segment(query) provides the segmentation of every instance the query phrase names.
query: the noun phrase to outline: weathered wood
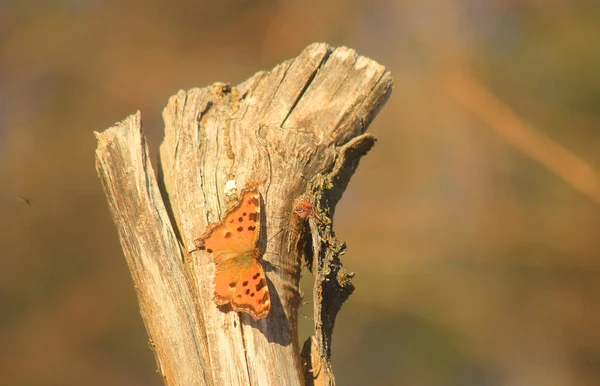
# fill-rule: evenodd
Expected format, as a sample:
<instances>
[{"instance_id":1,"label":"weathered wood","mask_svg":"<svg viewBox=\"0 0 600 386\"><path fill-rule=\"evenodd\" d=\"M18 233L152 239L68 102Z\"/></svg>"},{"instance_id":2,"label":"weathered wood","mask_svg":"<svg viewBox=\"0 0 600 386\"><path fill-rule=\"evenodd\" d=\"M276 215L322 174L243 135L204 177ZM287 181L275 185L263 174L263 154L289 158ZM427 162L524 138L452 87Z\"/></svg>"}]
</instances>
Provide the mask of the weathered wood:
<instances>
[{"instance_id":1,"label":"weathered wood","mask_svg":"<svg viewBox=\"0 0 600 386\"><path fill-rule=\"evenodd\" d=\"M183 255L170 222L155 179L141 127L139 112L116 126L96 135L98 142L96 154L96 165L132 276L139 300L141 313L150 337L150 346L154 349L160 372L167 380L182 384L193 384L196 379L198 383L210 384L210 367L206 358L207 346L203 339L202 325L196 313L189 311L194 309L193 293L187 282L182 261Z\"/></svg>"},{"instance_id":2,"label":"weathered wood","mask_svg":"<svg viewBox=\"0 0 600 386\"><path fill-rule=\"evenodd\" d=\"M351 277L341 266L339 258L345 246L333 236L331 219L335 207L360 159L374 145L374 138L363 132L390 95L393 81L390 74L381 66L347 48L332 49L325 44L312 44L296 58L285 62L268 72L258 73L237 87L221 84L180 92L170 99L164 111L165 137L160 149L158 178L154 179L138 114L98 135L97 167L139 297L141 310L165 383L171 385L271 385L334 384L330 361L331 336L337 312L352 290ZM210 253L194 250L193 240L200 236L208 224L219 220L232 199L224 191L227 181L235 181L238 190L251 185L258 186L264 201L265 231L260 242L267 248L262 261L268 278L272 304L269 317L256 321L244 313L238 314L212 303L214 266ZM301 301L299 290L300 269L303 257L310 259L315 275L315 336L301 359L297 334L297 311ZM294 203L302 194L312 203L318 216L308 218L310 227L291 211ZM303 256L312 244L313 256Z\"/></svg>"}]
</instances>

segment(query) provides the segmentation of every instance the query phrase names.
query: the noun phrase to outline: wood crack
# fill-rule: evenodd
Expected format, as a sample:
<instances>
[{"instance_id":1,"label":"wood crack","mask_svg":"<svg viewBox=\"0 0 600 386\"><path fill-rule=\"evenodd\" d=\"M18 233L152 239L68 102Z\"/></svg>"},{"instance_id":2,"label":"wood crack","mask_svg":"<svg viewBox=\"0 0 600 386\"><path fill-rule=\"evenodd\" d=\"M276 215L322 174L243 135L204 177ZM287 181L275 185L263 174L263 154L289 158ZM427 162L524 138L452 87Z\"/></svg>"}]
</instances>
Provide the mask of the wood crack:
<instances>
[{"instance_id":1,"label":"wood crack","mask_svg":"<svg viewBox=\"0 0 600 386\"><path fill-rule=\"evenodd\" d=\"M288 112L283 120L279 126L283 129L287 121L290 116L294 111L296 107L312 83L316 75L319 70L326 62L332 50L328 50L328 51L323 57L318 65L310 75L304 86L293 103Z\"/></svg>"}]
</instances>

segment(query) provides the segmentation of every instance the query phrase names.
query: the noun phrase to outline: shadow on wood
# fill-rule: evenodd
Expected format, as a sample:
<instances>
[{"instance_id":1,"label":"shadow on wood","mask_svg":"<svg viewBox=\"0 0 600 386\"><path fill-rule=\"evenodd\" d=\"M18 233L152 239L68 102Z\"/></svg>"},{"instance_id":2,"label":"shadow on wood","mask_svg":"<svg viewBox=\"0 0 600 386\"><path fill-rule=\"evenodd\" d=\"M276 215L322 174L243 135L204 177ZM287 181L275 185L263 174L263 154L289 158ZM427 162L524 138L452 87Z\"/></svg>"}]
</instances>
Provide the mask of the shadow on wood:
<instances>
[{"instance_id":1,"label":"shadow on wood","mask_svg":"<svg viewBox=\"0 0 600 386\"><path fill-rule=\"evenodd\" d=\"M363 132L390 95L393 80L385 68L345 47L333 49L324 43L311 44L300 55L277 66L269 72L259 72L235 88L221 83L179 92L171 98L163 112L166 136L160 148L158 178L152 169L138 113L101 133L97 133L96 167L104 188L140 302L140 308L163 379L169 385L272 385L335 384L330 362L331 337L336 316L342 304L352 291L351 274L345 271L339 259L346 246L334 237L331 221L335 207L360 159L374 144L375 138ZM213 302L214 264L210 252L195 250L194 243L210 223L216 222L232 203L231 180L239 189L257 185L264 202L266 252L263 258L273 302L268 317L254 321L248 314L232 312L229 307L217 307ZM315 336L305 344L302 357L297 336L297 311L301 302L299 284L301 263L306 250L300 241L305 238L298 229L310 230L312 245L312 268L315 275ZM314 207L314 214L304 220L293 211L294 203L301 195ZM310 227L301 226L307 220Z\"/></svg>"}]
</instances>

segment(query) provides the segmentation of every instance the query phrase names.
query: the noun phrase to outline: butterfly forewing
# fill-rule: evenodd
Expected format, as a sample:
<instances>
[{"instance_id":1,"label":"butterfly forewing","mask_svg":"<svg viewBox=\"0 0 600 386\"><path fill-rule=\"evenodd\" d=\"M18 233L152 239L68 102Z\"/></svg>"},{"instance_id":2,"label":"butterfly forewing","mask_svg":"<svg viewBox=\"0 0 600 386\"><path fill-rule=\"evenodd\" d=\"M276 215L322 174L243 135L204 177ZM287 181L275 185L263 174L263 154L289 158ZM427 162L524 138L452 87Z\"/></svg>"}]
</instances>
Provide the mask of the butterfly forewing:
<instances>
[{"instance_id":1,"label":"butterfly forewing","mask_svg":"<svg viewBox=\"0 0 600 386\"><path fill-rule=\"evenodd\" d=\"M254 249L258 240L260 229L260 196L256 190L251 190L243 194L239 203L227 212L223 221L211 225L200 239L200 249L205 249L209 252L214 252L216 257L219 251L233 251L242 253Z\"/></svg>"}]
</instances>

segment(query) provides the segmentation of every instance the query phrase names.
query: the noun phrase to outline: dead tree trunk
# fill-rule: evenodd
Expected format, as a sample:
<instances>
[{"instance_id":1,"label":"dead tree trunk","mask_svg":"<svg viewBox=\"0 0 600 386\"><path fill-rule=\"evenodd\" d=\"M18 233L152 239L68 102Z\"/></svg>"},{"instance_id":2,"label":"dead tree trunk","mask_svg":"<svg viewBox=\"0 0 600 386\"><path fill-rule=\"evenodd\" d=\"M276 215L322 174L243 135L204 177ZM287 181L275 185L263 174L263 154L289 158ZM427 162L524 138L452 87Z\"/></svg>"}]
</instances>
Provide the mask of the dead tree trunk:
<instances>
[{"instance_id":1,"label":"dead tree trunk","mask_svg":"<svg viewBox=\"0 0 600 386\"><path fill-rule=\"evenodd\" d=\"M390 74L379 64L345 47L334 49L325 44L312 44L297 57L280 64L270 71L258 73L236 87L220 84L180 92L170 99L164 111L165 137L160 149L158 173L156 178L149 158L139 112L101 133L97 133L96 167L102 183L138 295L141 312L162 377L167 385L272 385L335 384L330 362L331 337L336 316L343 302L352 291L351 275L342 268L339 258L346 246L334 237L331 221L335 207L360 159L374 144L376 138L364 132L391 92L393 82ZM226 183L233 180L239 190L249 185L258 186L264 202L266 252L262 259L271 292L271 310L267 317L256 321L246 314L219 308L212 302L214 266L210 253L194 250L194 242L210 223L218 221L230 202L224 190ZM301 356L297 333L297 311L300 304L299 281L303 258L307 259L315 275L314 294L315 336L305 343ZM301 195L312 205L314 213L305 222L291 209Z\"/></svg>"}]
</instances>

